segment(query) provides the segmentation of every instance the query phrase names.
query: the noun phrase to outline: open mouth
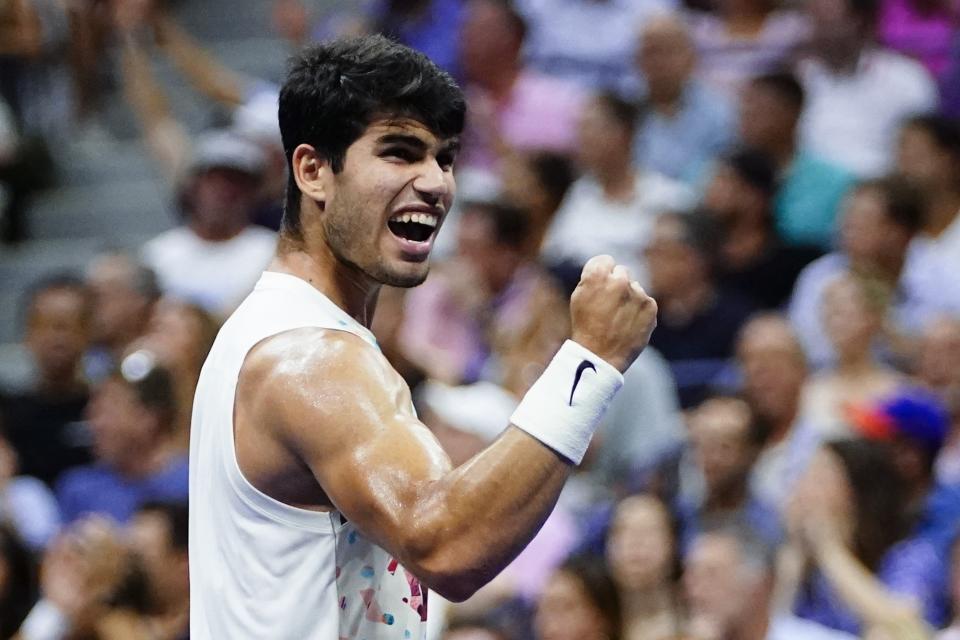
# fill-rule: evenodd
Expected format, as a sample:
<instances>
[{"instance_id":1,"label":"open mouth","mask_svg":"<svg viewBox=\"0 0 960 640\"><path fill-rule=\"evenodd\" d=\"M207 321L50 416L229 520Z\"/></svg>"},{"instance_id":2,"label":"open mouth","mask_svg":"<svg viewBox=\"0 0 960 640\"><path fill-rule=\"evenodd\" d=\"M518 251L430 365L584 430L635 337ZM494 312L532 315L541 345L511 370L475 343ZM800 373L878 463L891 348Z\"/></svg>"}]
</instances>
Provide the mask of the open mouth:
<instances>
[{"instance_id":1,"label":"open mouth","mask_svg":"<svg viewBox=\"0 0 960 640\"><path fill-rule=\"evenodd\" d=\"M399 238L412 242L422 243L430 239L437 227L439 220L437 215L429 213L412 213L406 212L395 215L388 220L388 227L393 234Z\"/></svg>"}]
</instances>

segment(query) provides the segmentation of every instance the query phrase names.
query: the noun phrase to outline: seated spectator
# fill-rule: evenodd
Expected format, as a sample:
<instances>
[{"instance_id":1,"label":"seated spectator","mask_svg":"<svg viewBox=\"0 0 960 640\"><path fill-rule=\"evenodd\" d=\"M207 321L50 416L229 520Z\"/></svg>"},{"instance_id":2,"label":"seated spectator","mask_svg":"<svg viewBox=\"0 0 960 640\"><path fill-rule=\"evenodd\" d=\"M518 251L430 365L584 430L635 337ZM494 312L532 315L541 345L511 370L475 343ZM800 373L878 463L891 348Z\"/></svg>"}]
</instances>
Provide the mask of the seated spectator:
<instances>
[{"instance_id":1,"label":"seated spectator","mask_svg":"<svg viewBox=\"0 0 960 640\"><path fill-rule=\"evenodd\" d=\"M148 587L151 613L147 618L155 639L160 640L178 640L189 636L189 582L188 559L188 509L186 503L148 502L141 506L128 527L130 543L142 565Z\"/></svg>"},{"instance_id":2,"label":"seated spectator","mask_svg":"<svg viewBox=\"0 0 960 640\"><path fill-rule=\"evenodd\" d=\"M788 245L814 245L825 249L832 244L835 232L835 220L843 197L852 185L852 174L798 144L797 131L805 103L805 92L796 77L789 73L773 73L753 78L744 88L740 103L740 135L744 144L765 152L773 157L776 164L779 185L773 209L778 233Z\"/></svg>"},{"instance_id":3,"label":"seated spectator","mask_svg":"<svg viewBox=\"0 0 960 640\"><path fill-rule=\"evenodd\" d=\"M575 124L580 113L584 98L583 91L574 85L544 75L523 66L521 54L527 32L526 22L507 0L467 0L460 39L466 98L469 106L468 124L463 137L463 152L458 161L461 169L475 169L499 174L500 162L509 150L570 152L575 146Z\"/></svg>"},{"instance_id":4,"label":"seated spectator","mask_svg":"<svg viewBox=\"0 0 960 640\"><path fill-rule=\"evenodd\" d=\"M32 358L37 377L28 389L2 399L2 423L8 439L18 456L20 473L37 478L51 486L64 471L90 461L90 433L82 418L90 395L81 371L82 356L88 346L91 305L90 296L81 281L71 276L53 276L34 285L27 295L24 304L26 323L24 343Z\"/></svg>"},{"instance_id":5,"label":"seated spectator","mask_svg":"<svg viewBox=\"0 0 960 640\"><path fill-rule=\"evenodd\" d=\"M199 306L169 297L159 299L155 306L146 331L137 345L156 355L158 362L171 373L176 392L177 414L174 429L174 442L186 452L189 442L189 431L192 414L193 402L200 371L219 329L218 324L211 315Z\"/></svg>"},{"instance_id":6,"label":"seated spectator","mask_svg":"<svg viewBox=\"0 0 960 640\"><path fill-rule=\"evenodd\" d=\"M712 216L718 223L722 231L718 251L718 277L721 287L751 299L759 308L778 309L788 301L797 277L804 267L822 254L816 247L784 246L775 230L772 209L777 186L775 165L771 157L761 151L744 148L727 154L718 160L702 201L702 214Z\"/></svg>"},{"instance_id":7,"label":"seated spectator","mask_svg":"<svg viewBox=\"0 0 960 640\"><path fill-rule=\"evenodd\" d=\"M16 453L4 436L0 432L0 527L8 528L12 532L33 552L40 552L58 531L60 526L60 515L56 500L50 489L39 479L29 476L18 474L18 463Z\"/></svg>"},{"instance_id":8,"label":"seated spectator","mask_svg":"<svg viewBox=\"0 0 960 640\"><path fill-rule=\"evenodd\" d=\"M680 543L672 514L665 504L651 495L636 495L625 498L616 507L607 540L606 557L610 572L618 592L622 611L624 640L673 640L681 638L685 623L679 595L680 561Z\"/></svg>"},{"instance_id":9,"label":"seated spectator","mask_svg":"<svg viewBox=\"0 0 960 640\"><path fill-rule=\"evenodd\" d=\"M577 160L586 173L571 186L544 240L543 254L549 262L569 261L581 266L594 255L607 254L629 268L632 278L646 285L648 280L642 252L649 240L656 216L664 211L686 209L692 202L692 195L686 187L658 173L637 169L632 162L631 148L637 116L637 106L612 94L601 94L588 103L579 126Z\"/></svg>"},{"instance_id":10,"label":"seated spectator","mask_svg":"<svg viewBox=\"0 0 960 640\"><path fill-rule=\"evenodd\" d=\"M0 525L0 637L13 638L38 598L38 589L34 559L29 550L18 535L7 526Z\"/></svg>"},{"instance_id":11,"label":"seated spectator","mask_svg":"<svg viewBox=\"0 0 960 640\"><path fill-rule=\"evenodd\" d=\"M702 60L701 73L706 80L734 99L749 79L759 74L770 72L790 60L799 46L806 43L810 30L808 17L796 11L779 8L777 3L766 0L722 0L717 3L715 12L694 13L691 17L693 37Z\"/></svg>"},{"instance_id":12,"label":"seated spectator","mask_svg":"<svg viewBox=\"0 0 960 640\"><path fill-rule=\"evenodd\" d=\"M820 450L798 485L788 513L788 527L796 543L790 550L811 563L813 569L800 577L792 610L799 616L832 628L867 637L929 638L927 622L937 624L939 597L937 579L942 562L933 544L923 538L910 538L903 483L885 445L877 442L842 440L828 443Z\"/></svg>"},{"instance_id":13,"label":"seated spectator","mask_svg":"<svg viewBox=\"0 0 960 640\"><path fill-rule=\"evenodd\" d=\"M885 323L883 339L876 347L878 355L887 361L903 361L911 339L919 333L925 323L941 314L960 309L960 288L943 285L952 281L947 267L934 258L926 257L908 251L912 240L922 227L923 215L921 195L903 180L889 178L863 182L853 190L844 205L838 251L812 262L798 278L789 308L790 319L814 368L821 368L836 362L836 355L823 328L822 299L825 288L838 275L848 271L860 277L874 281L893 294Z\"/></svg>"},{"instance_id":14,"label":"seated spectator","mask_svg":"<svg viewBox=\"0 0 960 640\"><path fill-rule=\"evenodd\" d=\"M960 537L954 541L949 558L950 566L950 574L949 593L952 605L954 616L950 626L946 629L942 631L936 636L936 640L956 640L960 639Z\"/></svg>"},{"instance_id":15,"label":"seated spectator","mask_svg":"<svg viewBox=\"0 0 960 640\"><path fill-rule=\"evenodd\" d=\"M936 475L939 482L945 484L960 484L960 317L943 317L935 320L928 325L919 342L916 369L916 376L919 382L936 394L946 406L951 424L943 447L936 463Z\"/></svg>"},{"instance_id":16,"label":"seated spectator","mask_svg":"<svg viewBox=\"0 0 960 640\"><path fill-rule=\"evenodd\" d=\"M637 128L633 151L634 160L640 166L694 186L702 179L712 159L730 145L734 134L735 116L733 106L727 97L709 88L694 75L698 58L689 30L679 16L665 15L649 19L641 32L636 64L646 83L646 98L645 111Z\"/></svg>"},{"instance_id":17,"label":"seated spectator","mask_svg":"<svg viewBox=\"0 0 960 640\"><path fill-rule=\"evenodd\" d=\"M525 255L524 249L528 240L528 219L524 212L505 205L476 203L465 206L458 230L458 259L436 267L425 284L410 291L406 298L404 320L399 342L406 358L427 373L428 377L451 383L472 382L481 378L496 363L490 359L499 336L509 336L525 324L533 309L553 308L545 298L560 299L560 294L547 275Z\"/></svg>"},{"instance_id":18,"label":"seated spectator","mask_svg":"<svg viewBox=\"0 0 960 640\"><path fill-rule=\"evenodd\" d=\"M923 261L933 259L940 260L953 272L960 268L960 123L935 115L914 117L907 121L901 130L897 159L897 172L923 193L926 204L923 227L911 244L911 259ZM923 254L932 254L935 258L928 258Z\"/></svg>"},{"instance_id":19,"label":"seated spectator","mask_svg":"<svg viewBox=\"0 0 960 640\"><path fill-rule=\"evenodd\" d=\"M952 61L952 55L955 45L955 26L958 15L956 6L945 0L881 0L878 21L878 40L885 46L919 60L934 78L941 82L947 81Z\"/></svg>"},{"instance_id":20,"label":"seated spectator","mask_svg":"<svg viewBox=\"0 0 960 640\"><path fill-rule=\"evenodd\" d=\"M861 280L850 274L838 276L828 284L823 294L821 311L823 325L837 358L835 365L812 375L805 386L800 410L806 422L822 438L849 436L846 412L850 406L876 399L893 391L905 379L897 371L878 361L871 349L882 329L889 294L881 285Z\"/></svg>"},{"instance_id":21,"label":"seated spectator","mask_svg":"<svg viewBox=\"0 0 960 640\"><path fill-rule=\"evenodd\" d=\"M576 178L571 161L564 155L546 152L524 154L516 153L505 158L502 185L502 199L528 211L530 216L530 226L529 255L534 258L540 254L546 234L570 187ZM575 276L579 280L579 272Z\"/></svg>"},{"instance_id":22,"label":"seated spectator","mask_svg":"<svg viewBox=\"0 0 960 640\"><path fill-rule=\"evenodd\" d=\"M751 408L757 425L763 432L764 443L751 472L751 491L761 502L782 511L794 483L799 477L818 443L800 414L801 393L808 376L806 358L796 336L785 317L772 314L754 316L739 333L736 349L736 360L742 376L741 393Z\"/></svg>"},{"instance_id":23,"label":"seated spectator","mask_svg":"<svg viewBox=\"0 0 960 640\"><path fill-rule=\"evenodd\" d=\"M121 252L110 252L98 256L88 268L85 280L92 297L91 340L92 344L86 355L85 364L86 376L91 383L98 383L115 368L132 343L144 333L155 303L159 296L158 282L153 271L143 266L130 256Z\"/></svg>"},{"instance_id":24,"label":"seated spectator","mask_svg":"<svg viewBox=\"0 0 960 640\"><path fill-rule=\"evenodd\" d=\"M733 353L736 336L741 327L755 309L751 303L737 294L721 289L717 283L714 266L716 232L709 219L681 214L660 215L656 222L646 255L650 271L650 292L657 300L659 308L659 324L649 343L669 361L677 384L681 406L687 408L695 405L702 399Z\"/></svg>"},{"instance_id":25,"label":"seated spectator","mask_svg":"<svg viewBox=\"0 0 960 640\"><path fill-rule=\"evenodd\" d=\"M176 451L171 444L173 423L176 417L176 398L171 374L157 364L154 354L141 350L126 357L116 373L102 383L91 402L90 421L94 436L95 463L74 469L63 475L57 485L57 495L64 521L69 523L89 513L107 514L120 523L126 523L144 503L153 500L187 500L187 456Z\"/></svg>"},{"instance_id":26,"label":"seated spectator","mask_svg":"<svg viewBox=\"0 0 960 640\"><path fill-rule=\"evenodd\" d=\"M575 556L569 559L552 574L537 604L534 620L534 637L538 640L619 640L623 639L620 603L615 585L601 557Z\"/></svg>"},{"instance_id":27,"label":"seated spectator","mask_svg":"<svg viewBox=\"0 0 960 640\"><path fill-rule=\"evenodd\" d=\"M690 610L691 620L689 638L698 640L853 640L854 636L796 617L789 612L779 610L774 600L774 569L771 554L765 553L750 543L747 532L724 529L703 533L695 539L684 563L684 590Z\"/></svg>"},{"instance_id":28,"label":"seated spectator","mask_svg":"<svg viewBox=\"0 0 960 640\"><path fill-rule=\"evenodd\" d=\"M276 234L251 224L252 210L263 165L263 157L257 147L226 131L213 131L201 137L195 145L189 180L183 189L181 203L185 219L185 224L161 234L145 244L142 250L142 261L156 273L163 291L194 303L215 314L228 315L252 289L258 277L273 257L276 245Z\"/></svg>"},{"instance_id":29,"label":"seated spectator","mask_svg":"<svg viewBox=\"0 0 960 640\"><path fill-rule=\"evenodd\" d=\"M811 55L798 64L798 75L806 90L807 98L801 128L803 147L861 177L874 177L884 174L891 168L896 134L902 120L910 115L934 111L938 103L937 88L927 71L917 62L876 45L874 39L878 5L877 0L812 0L805 5L814 25Z\"/></svg>"},{"instance_id":30,"label":"seated spectator","mask_svg":"<svg viewBox=\"0 0 960 640\"><path fill-rule=\"evenodd\" d=\"M778 515L772 506L761 501L751 490L750 474L763 445L763 432L755 420L747 403L737 398L716 397L705 401L689 415L690 435L690 453L698 476L703 480L703 491L701 495L680 495L676 507L681 527L681 542L685 550L701 532L729 527L751 531L758 544L771 551L782 541Z\"/></svg>"},{"instance_id":31,"label":"seated spectator","mask_svg":"<svg viewBox=\"0 0 960 640\"><path fill-rule=\"evenodd\" d=\"M629 91L635 89L636 80L633 76L630 61L634 51L636 32L657 14L674 7L674 0L641 0L606 2L596 2L592 0L517 0L516 5L530 25L525 54L531 65L543 72L593 90Z\"/></svg>"}]
</instances>

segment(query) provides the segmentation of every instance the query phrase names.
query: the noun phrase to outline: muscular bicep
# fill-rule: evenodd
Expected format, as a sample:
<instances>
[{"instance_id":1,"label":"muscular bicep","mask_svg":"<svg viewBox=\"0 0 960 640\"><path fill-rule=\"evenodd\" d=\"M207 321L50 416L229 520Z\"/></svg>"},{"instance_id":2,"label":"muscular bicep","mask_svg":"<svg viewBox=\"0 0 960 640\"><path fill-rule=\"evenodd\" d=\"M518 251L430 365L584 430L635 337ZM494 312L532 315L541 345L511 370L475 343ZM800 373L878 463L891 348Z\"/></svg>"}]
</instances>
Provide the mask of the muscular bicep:
<instances>
[{"instance_id":1,"label":"muscular bicep","mask_svg":"<svg viewBox=\"0 0 960 640\"><path fill-rule=\"evenodd\" d=\"M327 332L320 340L312 339L308 348L291 349L281 343L277 369L268 381L279 438L308 467L334 506L373 540L389 550L402 535L415 505L451 468L450 461L430 431L413 414L408 388L379 352L356 336L342 332Z\"/></svg>"}]
</instances>

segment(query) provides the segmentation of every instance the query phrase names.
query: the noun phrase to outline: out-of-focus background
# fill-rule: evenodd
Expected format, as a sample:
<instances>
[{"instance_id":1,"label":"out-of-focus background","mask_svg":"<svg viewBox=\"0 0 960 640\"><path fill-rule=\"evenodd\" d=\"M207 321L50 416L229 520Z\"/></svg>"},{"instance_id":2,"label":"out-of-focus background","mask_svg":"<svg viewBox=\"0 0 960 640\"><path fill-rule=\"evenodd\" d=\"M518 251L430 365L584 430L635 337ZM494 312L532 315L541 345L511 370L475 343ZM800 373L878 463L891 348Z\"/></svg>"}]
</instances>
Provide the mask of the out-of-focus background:
<instances>
[{"instance_id":1,"label":"out-of-focus background","mask_svg":"<svg viewBox=\"0 0 960 640\"><path fill-rule=\"evenodd\" d=\"M660 303L659 327L613 403L587 456L535 541L498 579L462 605L431 598L432 637L448 640L960 639L960 277L960 4L952 0L409 0L350 2L283 0L0 0L0 638L187 638L187 448L194 383L219 325L253 285L274 251L286 171L275 111L287 58L301 47L339 35L380 32L423 51L460 81L469 99L469 120L458 165L459 203L443 226L429 280L413 291L384 290L374 327L384 351L413 389L419 414L458 464L496 438L520 398L570 331L566 304L586 258L607 252L626 265ZM45 635L31 621L54 608L64 622L59 636Z\"/></svg>"}]
</instances>

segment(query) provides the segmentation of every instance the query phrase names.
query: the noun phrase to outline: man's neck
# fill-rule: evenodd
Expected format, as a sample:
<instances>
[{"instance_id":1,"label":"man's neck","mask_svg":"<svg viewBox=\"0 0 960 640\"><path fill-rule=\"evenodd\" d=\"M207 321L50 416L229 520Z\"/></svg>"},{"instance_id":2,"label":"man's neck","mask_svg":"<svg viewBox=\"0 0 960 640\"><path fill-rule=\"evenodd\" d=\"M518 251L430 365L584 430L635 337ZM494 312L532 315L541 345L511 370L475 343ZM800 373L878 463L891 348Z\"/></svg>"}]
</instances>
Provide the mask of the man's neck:
<instances>
[{"instance_id":1,"label":"man's neck","mask_svg":"<svg viewBox=\"0 0 960 640\"><path fill-rule=\"evenodd\" d=\"M131 455L124 458L123 463L115 467L125 478L145 478L163 470L173 457L173 450L168 440L160 440L138 451L136 456Z\"/></svg>"},{"instance_id":2,"label":"man's neck","mask_svg":"<svg viewBox=\"0 0 960 640\"><path fill-rule=\"evenodd\" d=\"M819 52L819 58L835 75L852 75L856 72L862 56L866 48L866 42L860 38L852 38L847 42L836 42Z\"/></svg>"},{"instance_id":3,"label":"man's neck","mask_svg":"<svg viewBox=\"0 0 960 640\"><path fill-rule=\"evenodd\" d=\"M927 211L927 223L924 230L926 234L934 238L939 237L954 221L960 214L960 191L950 190L936 191L930 194L929 205Z\"/></svg>"},{"instance_id":4,"label":"man's neck","mask_svg":"<svg viewBox=\"0 0 960 640\"><path fill-rule=\"evenodd\" d=\"M287 238L281 238L278 254L268 269L295 276L305 281L322 293L339 307L365 327L369 328L372 323L377 300L381 285L357 270L337 259L325 243L318 246L307 246L306 242Z\"/></svg>"},{"instance_id":5,"label":"man's neck","mask_svg":"<svg viewBox=\"0 0 960 640\"><path fill-rule=\"evenodd\" d=\"M756 222L747 216L741 216L741 220L729 227L722 249L727 266L734 270L747 268L763 255L771 240L769 229L764 222Z\"/></svg>"},{"instance_id":6,"label":"man's neck","mask_svg":"<svg viewBox=\"0 0 960 640\"><path fill-rule=\"evenodd\" d=\"M232 239L240 234L248 225L242 221L238 222L210 223L204 222L200 220L191 220L188 224L189 229L197 236L201 239L208 242L224 242Z\"/></svg>"},{"instance_id":7,"label":"man's neck","mask_svg":"<svg viewBox=\"0 0 960 640\"><path fill-rule=\"evenodd\" d=\"M623 598L623 604L624 622L628 627L642 624L666 612L671 611L673 605L669 588L660 583L651 587L635 591L625 592Z\"/></svg>"},{"instance_id":8,"label":"man's neck","mask_svg":"<svg viewBox=\"0 0 960 640\"><path fill-rule=\"evenodd\" d=\"M673 296L657 296L664 318L678 324L687 322L708 306L713 298L715 288L710 284L699 280L684 287Z\"/></svg>"},{"instance_id":9,"label":"man's neck","mask_svg":"<svg viewBox=\"0 0 960 640\"><path fill-rule=\"evenodd\" d=\"M613 160L601 171L596 174L596 178L602 189L605 197L609 200L618 201L627 201L634 195L635 181L635 172L628 157Z\"/></svg>"},{"instance_id":10,"label":"man's neck","mask_svg":"<svg viewBox=\"0 0 960 640\"><path fill-rule=\"evenodd\" d=\"M680 112L683 104L684 91L686 83L676 91L651 91L648 96L649 104L653 111L667 118L673 118Z\"/></svg>"}]
</instances>

